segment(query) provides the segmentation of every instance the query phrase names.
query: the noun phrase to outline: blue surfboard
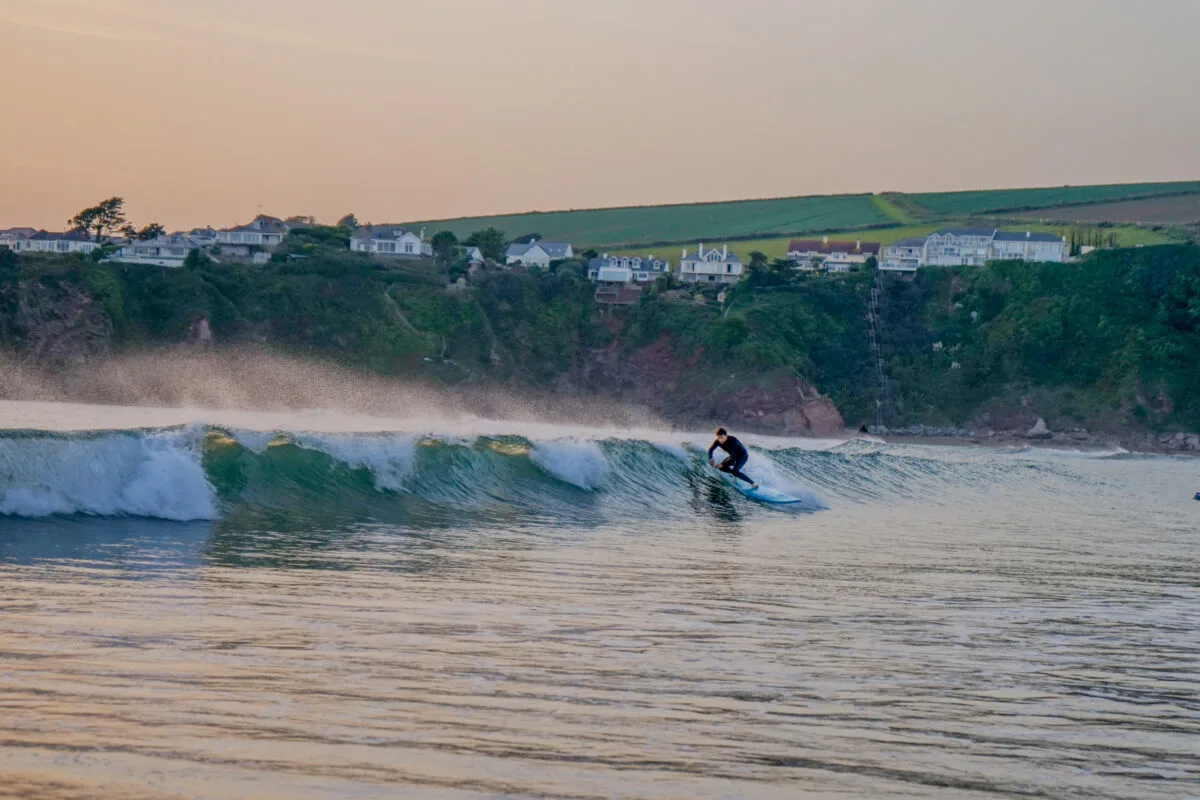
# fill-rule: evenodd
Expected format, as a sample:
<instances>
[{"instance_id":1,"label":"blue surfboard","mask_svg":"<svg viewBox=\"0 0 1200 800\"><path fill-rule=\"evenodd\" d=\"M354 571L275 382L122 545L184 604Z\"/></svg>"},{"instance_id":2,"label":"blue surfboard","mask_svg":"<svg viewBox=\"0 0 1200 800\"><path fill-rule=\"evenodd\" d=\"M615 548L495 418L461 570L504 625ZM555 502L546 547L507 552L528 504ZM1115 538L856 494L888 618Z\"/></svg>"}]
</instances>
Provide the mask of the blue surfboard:
<instances>
[{"instance_id":1,"label":"blue surfboard","mask_svg":"<svg viewBox=\"0 0 1200 800\"><path fill-rule=\"evenodd\" d=\"M802 503L801 499L772 488L760 485L758 489L751 489L749 485L723 472L713 469L723 480L751 499L770 504L784 505Z\"/></svg>"}]
</instances>

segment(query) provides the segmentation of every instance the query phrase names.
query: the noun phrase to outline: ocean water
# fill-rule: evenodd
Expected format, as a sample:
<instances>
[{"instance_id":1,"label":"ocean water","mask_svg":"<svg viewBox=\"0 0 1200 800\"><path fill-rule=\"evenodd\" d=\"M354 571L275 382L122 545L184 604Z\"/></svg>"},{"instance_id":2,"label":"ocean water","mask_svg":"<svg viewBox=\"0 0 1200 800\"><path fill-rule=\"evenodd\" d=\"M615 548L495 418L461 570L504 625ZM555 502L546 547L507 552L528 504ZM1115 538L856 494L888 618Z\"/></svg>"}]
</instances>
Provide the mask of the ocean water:
<instances>
[{"instance_id":1,"label":"ocean water","mask_svg":"<svg viewBox=\"0 0 1200 800\"><path fill-rule=\"evenodd\" d=\"M622 431L477 420L375 419L313 412L277 415L0 403L0 796L48 798L986 798L1176 798L1200 796L1200 501L1200 461L1130 454L899 445L867 440L786 440L749 436L752 476L804 500L789 509L755 504L714 477L703 464L703 432Z\"/></svg>"}]
</instances>

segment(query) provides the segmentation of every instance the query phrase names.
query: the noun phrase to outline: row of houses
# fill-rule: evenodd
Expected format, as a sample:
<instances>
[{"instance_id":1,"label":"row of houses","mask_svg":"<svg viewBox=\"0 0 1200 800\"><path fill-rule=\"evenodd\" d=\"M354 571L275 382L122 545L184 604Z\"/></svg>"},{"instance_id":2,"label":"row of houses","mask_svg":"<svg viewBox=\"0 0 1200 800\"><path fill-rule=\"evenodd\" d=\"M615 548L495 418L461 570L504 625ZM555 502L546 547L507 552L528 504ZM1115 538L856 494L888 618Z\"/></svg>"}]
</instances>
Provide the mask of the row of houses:
<instances>
[{"instance_id":1,"label":"row of houses","mask_svg":"<svg viewBox=\"0 0 1200 800\"><path fill-rule=\"evenodd\" d=\"M99 242L80 232L55 233L31 228L13 228L0 231L0 244L18 252L88 255L104 244L117 246L110 259L119 262L170 267L182 266L191 250L219 253L222 258L251 260L256 263L266 263L274 249L279 246L292 228L288 222L266 215L260 215L247 224L223 229L201 228L167 234L146 241L109 237ZM416 233L396 226L365 226L354 230L350 243L350 250L384 256L389 255L419 257L432 255L432 245L424 239L424 232Z\"/></svg>"},{"instance_id":2,"label":"row of houses","mask_svg":"<svg viewBox=\"0 0 1200 800\"><path fill-rule=\"evenodd\" d=\"M883 271L911 272L925 266L980 266L993 260L1022 260L1038 262L1061 262L1069 260L1069 245L1064 237L1042 233L1011 233L992 228L945 228L925 237L907 238L882 247L878 242L798 239L789 243L788 258L797 269L842 272L860 269L873 259ZM248 224L224 229L201 228L168 234L148 241L105 240L118 246L111 260L171 267L181 266L191 250L218 251L224 257L264 263L292 229L288 222L261 214ZM377 256L428 257L434 251L423 230L416 232L402 227L366 225L353 230L349 249ZM708 249L701 241L694 251L682 250L675 276L685 283L736 283L745 272L745 264L726 246ZM673 270L669 260L654 257L603 255L588 262L588 279L607 286L648 284ZM78 232L56 233L30 228L14 228L0 231L0 245L19 252L89 255L102 244ZM533 239L508 246L506 264L548 268L553 262L575 258L572 244ZM483 257L477 248L467 248L471 263L482 263Z\"/></svg>"}]
</instances>

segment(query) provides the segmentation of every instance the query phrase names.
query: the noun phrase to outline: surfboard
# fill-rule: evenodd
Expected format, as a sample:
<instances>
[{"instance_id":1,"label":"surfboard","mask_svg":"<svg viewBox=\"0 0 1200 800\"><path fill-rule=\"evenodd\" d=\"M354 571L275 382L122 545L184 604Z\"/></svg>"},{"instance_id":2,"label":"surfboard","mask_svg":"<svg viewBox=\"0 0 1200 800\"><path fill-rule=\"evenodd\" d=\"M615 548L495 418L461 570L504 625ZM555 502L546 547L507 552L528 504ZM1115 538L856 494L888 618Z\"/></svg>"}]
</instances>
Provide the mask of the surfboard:
<instances>
[{"instance_id":1,"label":"surfboard","mask_svg":"<svg viewBox=\"0 0 1200 800\"><path fill-rule=\"evenodd\" d=\"M737 488L748 497L763 502L773 504L794 504L802 502L802 500L775 489L768 487L761 486L757 489L751 489L747 486L740 484Z\"/></svg>"},{"instance_id":2,"label":"surfboard","mask_svg":"<svg viewBox=\"0 0 1200 800\"><path fill-rule=\"evenodd\" d=\"M715 472L727 483L751 499L766 503L783 505L794 504L804 502L799 498L794 497L781 491L760 485L758 489L751 489L748 484L714 468Z\"/></svg>"}]
</instances>

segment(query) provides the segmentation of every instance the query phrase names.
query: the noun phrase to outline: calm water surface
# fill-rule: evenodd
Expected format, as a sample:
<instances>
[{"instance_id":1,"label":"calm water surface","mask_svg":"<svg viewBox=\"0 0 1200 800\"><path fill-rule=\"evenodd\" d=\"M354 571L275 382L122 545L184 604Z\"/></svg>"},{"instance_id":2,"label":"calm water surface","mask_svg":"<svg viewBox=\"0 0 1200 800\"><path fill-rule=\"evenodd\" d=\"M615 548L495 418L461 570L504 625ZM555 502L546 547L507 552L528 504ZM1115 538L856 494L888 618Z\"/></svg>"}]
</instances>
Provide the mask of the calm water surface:
<instances>
[{"instance_id":1,"label":"calm water surface","mask_svg":"<svg viewBox=\"0 0 1200 800\"><path fill-rule=\"evenodd\" d=\"M364 436L272 424L270 435L218 424L141 430L93 419L100 412L42 409L41 426L0 405L14 422L0 438L0 796L51 798L700 798L921 797L1178 798L1200 796L1200 505L1200 464L1185 459L758 439L749 472L805 500L792 512L756 505L708 474L689 444L707 444L698 434L628 436L582 430L396 430Z\"/></svg>"}]
</instances>

